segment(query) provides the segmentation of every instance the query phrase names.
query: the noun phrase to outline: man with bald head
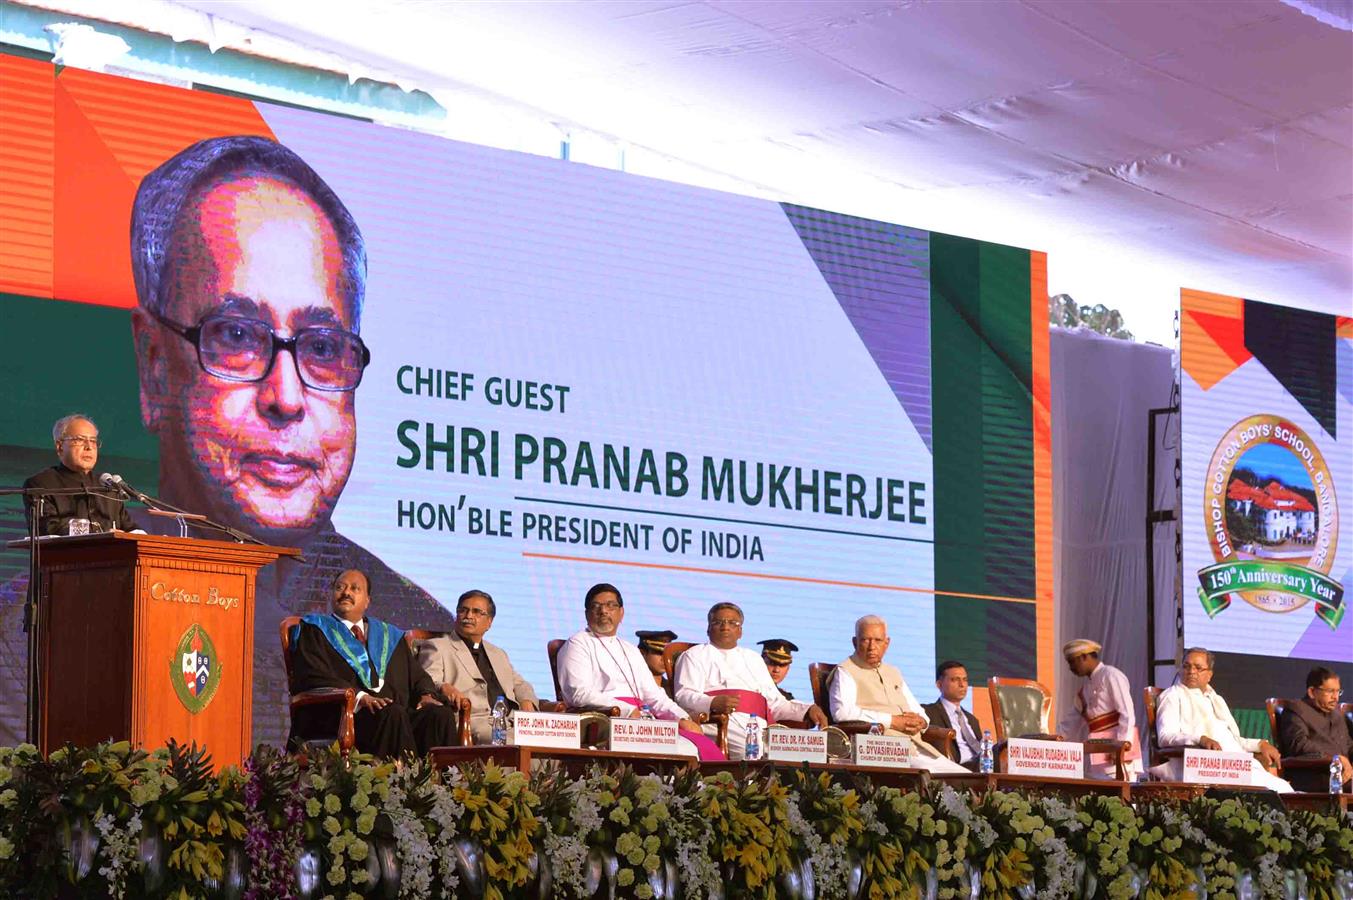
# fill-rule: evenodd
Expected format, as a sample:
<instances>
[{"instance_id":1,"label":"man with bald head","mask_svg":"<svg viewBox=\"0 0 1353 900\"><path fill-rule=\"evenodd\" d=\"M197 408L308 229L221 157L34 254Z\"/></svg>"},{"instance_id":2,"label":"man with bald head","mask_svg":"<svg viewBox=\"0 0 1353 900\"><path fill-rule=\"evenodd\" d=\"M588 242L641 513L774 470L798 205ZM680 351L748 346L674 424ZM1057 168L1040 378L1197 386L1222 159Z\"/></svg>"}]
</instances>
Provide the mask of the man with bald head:
<instances>
[{"instance_id":1,"label":"man with bald head","mask_svg":"<svg viewBox=\"0 0 1353 900\"><path fill-rule=\"evenodd\" d=\"M370 581L363 572L351 568L337 575L331 589L331 613L310 613L291 631L291 693L323 688L355 689L358 693L354 719L357 750L393 759L411 753L425 754L431 747L452 745L455 740L455 711L438 700L438 687L413 656L401 630L368 614ZM293 714L290 744L295 745L323 731L333 716L332 708L315 706L298 708Z\"/></svg>"},{"instance_id":2,"label":"man with bald head","mask_svg":"<svg viewBox=\"0 0 1353 900\"><path fill-rule=\"evenodd\" d=\"M904 735L910 738L917 751L916 765L937 773L963 774L969 770L949 759L923 740L923 733L930 724L927 714L906 683L899 669L883 661L890 643L885 620L873 614L857 619L853 640L854 653L838 665L831 679L828 701L834 721L867 721L881 726L886 734Z\"/></svg>"},{"instance_id":3,"label":"man with bald head","mask_svg":"<svg viewBox=\"0 0 1353 900\"><path fill-rule=\"evenodd\" d=\"M690 648L680 658L674 671L674 691L677 702L691 713L727 713L729 717L727 734L729 758L744 759L747 728L753 714L764 725L780 720L805 720L823 728L827 724L825 714L814 704L786 699L776 687L759 653L737 646L743 631L744 613L735 603L721 602L712 606L707 615L709 642ZM708 724L705 731L712 736L716 728Z\"/></svg>"}]
</instances>

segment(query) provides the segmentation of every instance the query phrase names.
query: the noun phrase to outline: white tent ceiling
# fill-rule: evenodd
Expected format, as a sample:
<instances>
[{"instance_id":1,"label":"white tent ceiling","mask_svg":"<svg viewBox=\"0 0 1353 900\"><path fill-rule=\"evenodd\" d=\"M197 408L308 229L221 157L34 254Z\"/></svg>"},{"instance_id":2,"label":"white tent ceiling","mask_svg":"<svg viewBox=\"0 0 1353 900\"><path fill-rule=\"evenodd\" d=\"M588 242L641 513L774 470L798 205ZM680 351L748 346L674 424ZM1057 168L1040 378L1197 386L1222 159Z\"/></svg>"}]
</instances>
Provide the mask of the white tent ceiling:
<instances>
[{"instance_id":1,"label":"white tent ceiling","mask_svg":"<svg viewBox=\"0 0 1353 900\"><path fill-rule=\"evenodd\" d=\"M1353 315L1353 39L1348 0L1221 2L1082 2L1075 0L1005 0L1001 2L676 0L517 2L189 0L170 5L335 54L357 71L374 70L433 93L455 118L468 102L492 102L684 164L697 180L767 196L1050 251L1051 290L1122 308L1138 334L1167 343L1177 289L1183 285ZM82 14L100 17L150 4L83 4Z\"/></svg>"}]
</instances>

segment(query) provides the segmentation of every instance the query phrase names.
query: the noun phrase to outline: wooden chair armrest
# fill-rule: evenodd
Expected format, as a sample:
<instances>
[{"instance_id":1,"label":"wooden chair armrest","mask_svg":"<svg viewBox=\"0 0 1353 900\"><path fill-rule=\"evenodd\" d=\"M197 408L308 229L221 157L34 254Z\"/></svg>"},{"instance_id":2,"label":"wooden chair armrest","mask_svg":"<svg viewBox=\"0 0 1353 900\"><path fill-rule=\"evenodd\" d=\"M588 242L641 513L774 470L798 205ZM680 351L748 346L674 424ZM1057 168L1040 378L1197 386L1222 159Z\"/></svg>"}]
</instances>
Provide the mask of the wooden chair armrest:
<instances>
[{"instance_id":1,"label":"wooden chair armrest","mask_svg":"<svg viewBox=\"0 0 1353 900\"><path fill-rule=\"evenodd\" d=\"M1328 770L1330 757L1306 756L1300 757L1283 757L1280 761L1281 770Z\"/></svg>"},{"instance_id":2,"label":"wooden chair armrest","mask_svg":"<svg viewBox=\"0 0 1353 900\"><path fill-rule=\"evenodd\" d=\"M952 757L956 739L956 733L954 729L937 726L929 726L921 734L922 740L934 747L947 757Z\"/></svg>"},{"instance_id":3,"label":"wooden chair armrest","mask_svg":"<svg viewBox=\"0 0 1353 900\"><path fill-rule=\"evenodd\" d=\"M804 720L777 720L775 724L791 729L802 730L807 730L813 727L812 723Z\"/></svg>"},{"instance_id":4,"label":"wooden chair armrest","mask_svg":"<svg viewBox=\"0 0 1353 900\"><path fill-rule=\"evenodd\" d=\"M1062 735L1046 733L1030 733L1016 736L1021 739L1047 741L1064 741L1065 739Z\"/></svg>"},{"instance_id":5,"label":"wooden chair armrest","mask_svg":"<svg viewBox=\"0 0 1353 900\"><path fill-rule=\"evenodd\" d=\"M726 713L717 713L710 711L707 716L706 724L713 724L716 728L715 741L721 751L727 758L728 752L728 728L729 718Z\"/></svg>"},{"instance_id":6,"label":"wooden chair armrest","mask_svg":"<svg viewBox=\"0 0 1353 900\"><path fill-rule=\"evenodd\" d=\"M867 733L869 733L875 723L864 720L845 720L833 723L834 727L849 735Z\"/></svg>"},{"instance_id":7,"label":"wooden chair armrest","mask_svg":"<svg viewBox=\"0 0 1353 900\"><path fill-rule=\"evenodd\" d=\"M567 706L562 703L558 705L562 708L554 711L574 714L593 713L600 713L609 717L620 717L621 713L620 708L616 706L604 707L600 706L592 707L575 707Z\"/></svg>"},{"instance_id":8,"label":"wooden chair armrest","mask_svg":"<svg viewBox=\"0 0 1353 900\"><path fill-rule=\"evenodd\" d=\"M697 724L702 725L706 724L710 722L710 715L707 713L701 712L692 714L687 713L687 717Z\"/></svg>"},{"instance_id":9,"label":"wooden chair armrest","mask_svg":"<svg viewBox=\"0 0 1353 900\"><path fill-rule=\"evenodd\" d=\"M471 701L463 696L456 705L457 709L457 737L459 746L468 747L473 743L471 733Z\"/></svg>"},{"instance_id":10,"label":"wooden chair armrest","mask_svg":"<svg viewBox=\"0 0 1353 900\"><path fill-rule=\"evenodd\" d=\"M301 707L321 705L331 705L340 707L338 730L338 742L341 752L346 753L355 748L355 730L353 720L356 702L357 690L350 688L317 688L291 695L290 708L294 710Z\"/></svg>"},{"instance_id":11,"label":"wooden chair armrest","mask_svg":"<svg viewBox=\"0 0 1353 900\"><path fill-rule=\"evenodd\" d=\"M1165 747L1157 747L1154 751L1153 755L1156 762L1177 759L1182 759L1185 750L1190 749L1202 749L1199 745L1195 744L1184 745Z\"/></svg>"},{"instance_id":12,"label":"wooden chair armrest","mask_svg":"<svg viewBox=\"0 0 1353 900\"><path fill-rule=\"evenodd\" d=\"M560 701L542 700L537 701L537 706L539 710L544 712L561 713L568 711L566 705Z\"/></svg>"}]
</instances>

